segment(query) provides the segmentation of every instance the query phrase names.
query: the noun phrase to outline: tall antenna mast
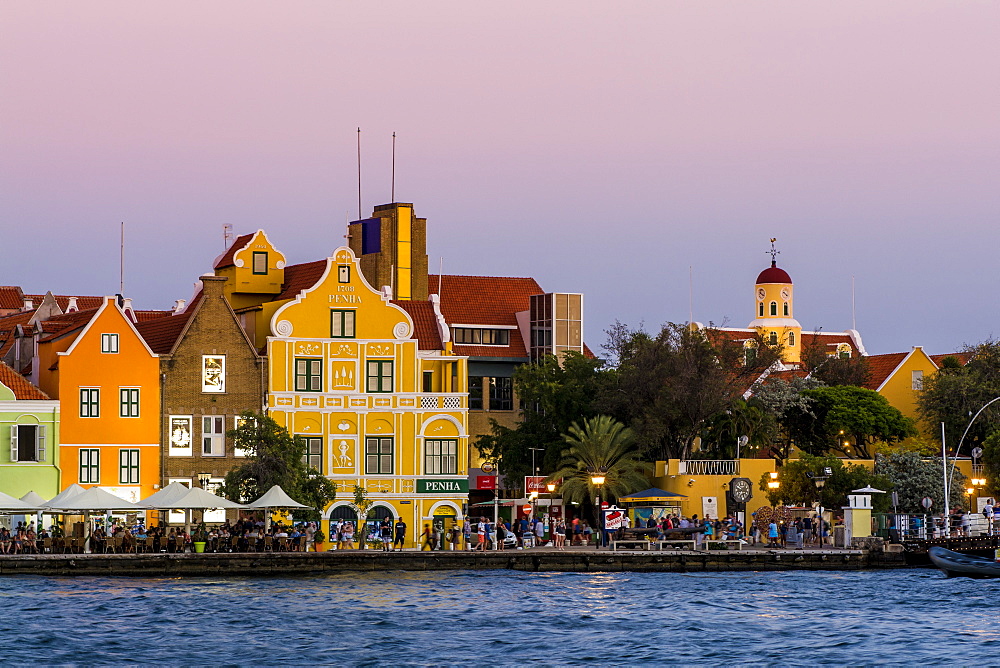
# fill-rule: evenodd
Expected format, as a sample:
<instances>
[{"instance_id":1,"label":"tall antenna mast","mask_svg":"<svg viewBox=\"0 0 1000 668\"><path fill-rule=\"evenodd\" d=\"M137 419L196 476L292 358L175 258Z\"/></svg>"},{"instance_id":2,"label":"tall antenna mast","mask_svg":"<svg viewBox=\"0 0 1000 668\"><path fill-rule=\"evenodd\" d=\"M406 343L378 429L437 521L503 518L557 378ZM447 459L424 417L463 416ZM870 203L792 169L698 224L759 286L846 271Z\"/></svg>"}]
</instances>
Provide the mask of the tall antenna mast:
<instances>
[{"instance_id":1,"label":"tall antenna mast","mask_svg":"<svg viewBox=\"0 0 1000 668\"><path fill-rule=\"evenodd\" d=\"M689 325L693 324L694 320L693 319L693 266L689 266Z\"/></svg>"},{"instance_id":2,"label":"tall antenna mast","mask_svg":"<svg viewBox=\"0 0 1000 668\"><path fill-rule=\"evenodd\" d=\"M233 228L232 224L223 224L224 242L224 250L228 250L229 246L233 240Z\"/></svg>"},{"instance_id":3,"label":"tall antenna mast","mask_svg":"<svg viewBox=\"0 0 1000 668\"><path fill-rule=\"evenodd\" d=\"M362 220L362 208L361 163L361 130L358 126L357 133L357 155L358 177L358 220Z\"/></svg>"},{"instance_id":4,"label":"tall antenna mast","mask_svg":"<svg viewBox=\"0 0 1000 668\"><path fill-rule=\"evenodd\" d=\"M394 189L395 171L395 157L396 139L396 135L395 130L392 135L392 155L391 182L391 193L390 202L395 203Z\"/></svg>"},{"instance_id":5,"label":"tall antenna mast","mask_svg":"<svg viewBox=\"0 0 1000 668\"><path fill-rule=\"evenodd\" d=\"M122 220L120 228L120 282L119 295L124 296L123 282L124 270L124 231L125 225Z\"/></svg>"},{"instance_id":6,"label":"tall antenna mast","mask_svg":"<svg viewBox=\"0 0 1000 668\"><path fill-rule=\"evenodd\" d=\"M851 286L852 308L852 329L856 331L856 320L855 297L855 277L856 276L852 275L851 280Z\"/></svg>"}]
</instances>

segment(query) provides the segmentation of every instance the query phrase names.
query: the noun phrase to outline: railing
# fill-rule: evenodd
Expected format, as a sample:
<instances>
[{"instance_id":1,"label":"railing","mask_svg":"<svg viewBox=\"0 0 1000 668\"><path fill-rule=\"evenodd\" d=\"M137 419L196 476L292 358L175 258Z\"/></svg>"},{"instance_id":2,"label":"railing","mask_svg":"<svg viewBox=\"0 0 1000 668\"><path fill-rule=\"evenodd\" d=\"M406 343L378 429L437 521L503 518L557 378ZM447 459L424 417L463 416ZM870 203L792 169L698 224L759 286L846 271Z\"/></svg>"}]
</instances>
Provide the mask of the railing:
<instances>
[{"instance_id":1,"label":"railing","mask_svg":"<svg viewBox=\"0 0 1000 668\"><path fill-rule=\"evenodd\" d=\"M732 476L739 475L740 471L739 460L683 460L678 463L678 473L681 475L719 475Z\"/></svg>"}]
</instances>

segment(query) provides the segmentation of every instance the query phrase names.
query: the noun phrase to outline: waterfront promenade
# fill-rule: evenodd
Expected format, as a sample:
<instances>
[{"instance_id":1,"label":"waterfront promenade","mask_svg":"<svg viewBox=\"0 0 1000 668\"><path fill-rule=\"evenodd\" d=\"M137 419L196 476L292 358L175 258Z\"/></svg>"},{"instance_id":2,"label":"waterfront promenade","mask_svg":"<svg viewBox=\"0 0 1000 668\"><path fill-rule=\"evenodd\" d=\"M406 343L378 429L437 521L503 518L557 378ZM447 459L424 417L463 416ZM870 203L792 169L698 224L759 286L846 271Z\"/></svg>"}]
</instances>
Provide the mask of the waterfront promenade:
<instances>
[{"instance_id":1,"label":"waterfront promenade","mask_svg":"<svg viewBox=\"0 0 1000 668\"><path fill-rule=\"evenodd\" d=\"M831 548L796 549L690 550L598 550L591 547L576 547L563 550L548 548L481 552L459 551L420 551L386 552L374 550L348 550L324 552L282 552L183 554L75 554L0 555L0 575L197 576L268 576L390 571L507 570L534 572L672 572L685 573L739 571L834 570L892 569L907 568L901 553Z\"/></svg>"}]
</instances>

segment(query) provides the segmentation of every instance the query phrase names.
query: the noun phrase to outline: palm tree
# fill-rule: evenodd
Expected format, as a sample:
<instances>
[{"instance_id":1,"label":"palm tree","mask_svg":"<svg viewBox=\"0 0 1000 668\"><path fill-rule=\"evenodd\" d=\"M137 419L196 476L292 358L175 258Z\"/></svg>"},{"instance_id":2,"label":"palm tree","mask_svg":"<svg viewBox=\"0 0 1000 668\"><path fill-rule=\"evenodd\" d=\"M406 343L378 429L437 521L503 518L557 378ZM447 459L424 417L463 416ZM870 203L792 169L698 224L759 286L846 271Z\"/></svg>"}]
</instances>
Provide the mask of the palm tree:
<instances>
[{"instance_id":1,"label":"palm tree","mask_svg":"<svg viewBox=\"0 0 1000 668\"><path fill-rule=\"evenodd\" d=\"M648 465L640 459L634 447L635 432L608 416L601 415L584 421L582 429L575 421L570 427L568 434L562 434L567 446L562 452L562 458L558 470L548 477L547 481L563 479L561 492L565 501L582 503L586 500L594 504L598 489L591 481L591 475L600 471L606 479L600 489L603 497L616 499L625 494L645 488L648 484L647 475Z\"/></svg>"}]
</instances>

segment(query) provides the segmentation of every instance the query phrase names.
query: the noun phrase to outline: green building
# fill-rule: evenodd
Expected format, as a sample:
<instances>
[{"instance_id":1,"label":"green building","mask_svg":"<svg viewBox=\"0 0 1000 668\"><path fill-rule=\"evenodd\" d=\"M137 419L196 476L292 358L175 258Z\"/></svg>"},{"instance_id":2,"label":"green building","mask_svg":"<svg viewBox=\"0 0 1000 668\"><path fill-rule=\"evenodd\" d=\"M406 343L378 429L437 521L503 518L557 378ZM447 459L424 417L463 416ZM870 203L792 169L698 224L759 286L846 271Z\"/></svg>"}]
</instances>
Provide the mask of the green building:
<instances>
[{"instance_id":1,"label":"green building","mask_svg":"<svg viewBox=\"0 0 1000 668\"><path fill-rule=\"evenodd\" d=\"M7 365L0 361L0 491L19 498L32 490L47 500L60 492L59 456L58 452L59 402L52 399Z\"/></svg>"}]
</instances>

